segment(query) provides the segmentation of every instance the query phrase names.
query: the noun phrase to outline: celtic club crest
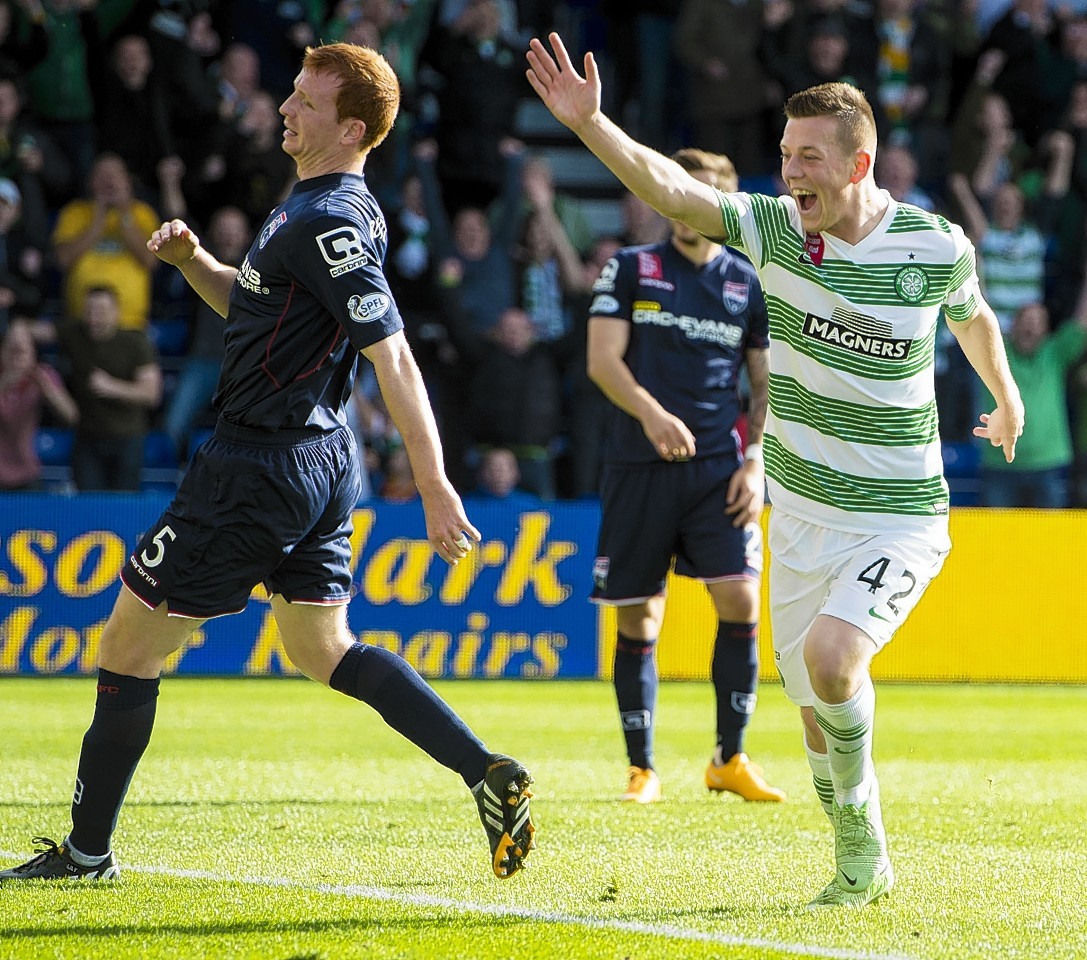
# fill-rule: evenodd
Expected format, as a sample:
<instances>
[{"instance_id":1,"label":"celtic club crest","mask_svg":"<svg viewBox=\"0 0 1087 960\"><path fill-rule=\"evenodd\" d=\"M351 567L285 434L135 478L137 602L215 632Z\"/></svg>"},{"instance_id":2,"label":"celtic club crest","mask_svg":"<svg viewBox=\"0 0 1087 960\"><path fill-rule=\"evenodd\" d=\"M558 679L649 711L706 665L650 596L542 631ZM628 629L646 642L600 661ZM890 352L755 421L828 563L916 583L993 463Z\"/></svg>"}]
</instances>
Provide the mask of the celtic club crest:
<instances>
[{"instance_id":1,"label":"celtic club crest","mask_svg":"<svg viewBox=\"0 0 1087 960\"><path fill-rule=\"evenodd\" d=\"M909 303L917 303L923 300L929 289L929 280L924 271L919 266L909 265L901 269L896 276L894 282L895 290L901 299Z\"/></svg>"}]
</instances>

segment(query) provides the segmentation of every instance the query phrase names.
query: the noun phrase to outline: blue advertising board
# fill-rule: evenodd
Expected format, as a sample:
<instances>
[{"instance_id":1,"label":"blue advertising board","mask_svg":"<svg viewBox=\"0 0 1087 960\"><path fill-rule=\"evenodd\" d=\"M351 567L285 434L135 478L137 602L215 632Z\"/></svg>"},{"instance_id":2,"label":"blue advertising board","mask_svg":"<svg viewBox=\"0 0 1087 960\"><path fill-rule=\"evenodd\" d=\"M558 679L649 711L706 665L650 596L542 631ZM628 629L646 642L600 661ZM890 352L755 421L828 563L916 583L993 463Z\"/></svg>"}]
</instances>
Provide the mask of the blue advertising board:
<instances>
[{"instance_id":1,"label":"blue advertising board","mask_svg":"<svg viewBox=\"0 0 1087 960\"><path fill-rule=\"evenodd\" d=\"M348 608L349 627L362 642L380 645L401 654L427 677L597 677L597 611L587 600L599 513L596 503L558 503L527 511L483 500L468 504L469 515L484 537L468 559L451 568L427 544L421 505L361 504L353 519L354 596ZM168 500L157 495L0 495L0 673L49 674L88 673L94 669L98 639L119 587L118 573L141 532L155 522ZM248 675L296 673L283 651L267 597L258 586L244 612L206 622L166 667L177 674Z\"/></svg>"}]
</instances>

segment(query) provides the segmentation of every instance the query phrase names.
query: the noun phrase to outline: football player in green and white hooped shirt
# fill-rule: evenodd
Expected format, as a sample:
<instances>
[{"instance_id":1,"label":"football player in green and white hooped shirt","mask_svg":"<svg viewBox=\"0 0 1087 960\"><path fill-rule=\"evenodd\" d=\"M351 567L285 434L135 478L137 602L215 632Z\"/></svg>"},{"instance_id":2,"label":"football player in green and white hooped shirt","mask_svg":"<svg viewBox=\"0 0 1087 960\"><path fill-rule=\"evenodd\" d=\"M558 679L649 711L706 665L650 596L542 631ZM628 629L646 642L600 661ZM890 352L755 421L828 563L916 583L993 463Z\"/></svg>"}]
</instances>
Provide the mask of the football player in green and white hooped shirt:
<instances>
[{"instance_id":1,"label":"football player in green and white hooped shirt","mask_svg":"<svg viewBox=\"0 0 1087 960\"><path fill-rule=\"evenodd\" d=\"M704 235L745 250L758 271L766 297L771 333L769 403L763 451L770 495L770 603L775 655L788 697L800 707L815 788L835 830L836 876L809 906L861 906L887 894L894 882L871 755L875 697L868 669L940 568L950 546L933 382L933 346L940 312L998 405L973 431L1001 448L1010 463L1023 425L1023 407L1008 365L995 316L980 294L972 246L957 225L894 200L872 178L877 136L870 106L861 91L845 83L822 84L791 96L785 106L787 121L781 143L782 177L791 195L777 198L717 191L625 134L600 111L601 84L593 55L586 53L582 78L557 34L549 35L554 57L537 38L530 43L528 79L547 107L591 149L629 189L670 219L682 220Z\"/></svg>"}]
</instances>

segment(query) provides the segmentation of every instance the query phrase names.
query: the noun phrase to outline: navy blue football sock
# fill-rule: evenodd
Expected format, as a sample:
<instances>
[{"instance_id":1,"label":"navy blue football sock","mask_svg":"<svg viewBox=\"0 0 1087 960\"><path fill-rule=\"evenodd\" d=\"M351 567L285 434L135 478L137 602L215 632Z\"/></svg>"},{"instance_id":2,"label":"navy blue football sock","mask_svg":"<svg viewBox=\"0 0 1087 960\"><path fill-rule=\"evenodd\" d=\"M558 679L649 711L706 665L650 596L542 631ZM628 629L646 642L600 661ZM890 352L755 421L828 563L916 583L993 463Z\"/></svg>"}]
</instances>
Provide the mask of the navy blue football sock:
<instances>
[{"instance_id":1,"label":"navy blue football sock","mask_svg":"<svg viewBox=\"0 0 1087 960\"><path fill-rule=\"evenodd\" d=\"M614 684L630 765L647 769L653 769L653 719L657 697L658 679L654 649L656 638L647 641L631 638L619 632L617 638L614 665Z\"/></svg>"},{"instance_id":2,"label":"navy blue football sock","mask_svg":"<svg viewBox=\"0 0 1087 960\"><path fill-rule=\"evenodd\" d=\"M328 682L331 688L366 703L375 709L386 723L440 763L458 773L470 789L482 780L486 771L488 752L485 746L406 660L382 648L355 643L345 654Z\"/></svg>"},{"instance_id":3,"label":"navy blue football sock","mask_svg":"<svg viewBox=\"0 0 1087 960\"><path fill-rule=\"evenodd\" d=\"M745 727L755 707L758 670L757 624L720 621L713 653L711 673L717 701L717 743L720 762L727 762L733 755L742 752Z\"/></svg>"},{"instance_id":4,"label":"navy blue football sock","mask_svg":"<svg viewBox=\"0 0 1087 960\"><path fill-rule=\"evenodd\" d=\"M159 680L140 679L99 669L96 705L92 721L83 739L71 812L73 828L69 838L71 845L87 856L99 856L109 853L118 815L133 775L150 739L155 717Z\"/></svg>"}]
</instances>

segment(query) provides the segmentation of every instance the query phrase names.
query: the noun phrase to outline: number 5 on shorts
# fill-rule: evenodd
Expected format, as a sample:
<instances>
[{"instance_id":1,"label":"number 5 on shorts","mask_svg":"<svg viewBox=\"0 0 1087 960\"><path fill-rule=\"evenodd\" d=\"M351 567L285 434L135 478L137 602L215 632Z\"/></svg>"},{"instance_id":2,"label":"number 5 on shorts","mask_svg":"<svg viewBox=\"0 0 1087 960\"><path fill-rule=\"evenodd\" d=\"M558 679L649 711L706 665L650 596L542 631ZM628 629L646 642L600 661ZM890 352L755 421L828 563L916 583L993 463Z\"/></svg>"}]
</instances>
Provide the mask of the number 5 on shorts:
<instances>
[{"instance_id":1,"label":"number 5 on shorts","mask_svg":"<svg viewBox=\"0 0 1087 960\"><path fill-rule=\"evenodd\" d=\"M165 551L164 537L172 541L176 540L176 535L173 529L167 524L162 527L151 539L155 546L155 553L150 557L146 549L141 552L140 556L144 565L148 567L154 567L161 563L164 557Z\"/></svg>"}]
</instances>

